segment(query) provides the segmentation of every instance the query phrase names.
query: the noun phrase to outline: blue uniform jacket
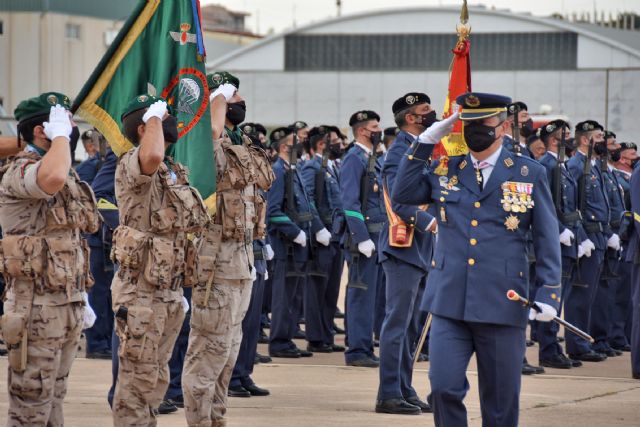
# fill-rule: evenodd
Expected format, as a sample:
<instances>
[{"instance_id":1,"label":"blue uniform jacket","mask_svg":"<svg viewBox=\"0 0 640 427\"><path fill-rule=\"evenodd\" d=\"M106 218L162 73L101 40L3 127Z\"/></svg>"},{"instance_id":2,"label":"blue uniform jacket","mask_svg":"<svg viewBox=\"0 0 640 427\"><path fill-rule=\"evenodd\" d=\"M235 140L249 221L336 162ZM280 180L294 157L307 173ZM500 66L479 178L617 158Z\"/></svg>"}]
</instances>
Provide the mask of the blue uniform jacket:
<instances>
[{"instance_id":1,"label":"blue uniform jacket","mask_svg":"<svg viewBox=\"0 0 640 427\"><path fill-rule=\"evenodd\" d=\"M631 235L625 260L628 262L637 263L636 259L640 260L640 181L640 162L638 162L635 167L630 182L630 192L631 210L633 217L633 231Z\"/></svg>"},{"instance_id":2,"label":"blue uniform jacket","mask_svg":"<svg viewBox=\"0 0 640 427\"><path fill-rule=\"evenodd\" d=\"M76 166L76 171L82 181L85 181L91 185L98 171L98 166L99 160L98 156L92 157L85 160Z\"/></svg>"},{"instance_id":3,"label":"blue uniform jacket","mask_svg":"<svg viewBox=\"0 0 640 427\"><path fill-rule=\"evenodd\" d=\"M359 145L354 145L343 158L340 169L340 184L341 198L347 224L347 231L355 244L371 239L368 227L374 224L382 226L386 219L386 213L382 196L382 187L380 173L382 165L380 159L376 160L375 179L368 183L368 195L365 216L360 202L361 179L367 172L368 161L369 155Z\"/></svg>"},{"instance_id":4,"label":"blue uniform jacket","mask_svg":"<svg viewBox=\"0 0 640 427\"><path fill-rule=\"evenodd\" d=\"M267 228L271 244L275 254L275 259L286 260L288 243L282 239L288 240L294 247L295 261L304 262L308 259L308 244L305 248L292 242L298 235L301 230L306 232L308 239L323 227L318 215L307 194L300 176L296 168L294 176L294 186L293 190L297 214L312 213L312 221L303 223L296 223L293 218L289 217L287 210L286 189L287 172L291 166L279 157L273 166L275 180L267 194Z\"/></svg>"},{"instance_id":5,"label":"blue uniform jacket","mask_svg":"<svg viewBox=\"0 0 640 427\"><path fill-rule=\"evenodd\" d=\"M560 209L561 213L566 214L578 211L578 184L566 167L561 167L561 205ZM562 256L566 256L577 260L577 245L588 238L579 219L575 224L564 224L558 217L558 231L560 235L567 227L573 232L574 238L572 246L560 245ZM549 187L552 193L552 201L553 199L553 186L556 167L558 163L558 159L547 151L538 161L546 170Z\"/></svg>"},{"instance_id":6,"label":"blue uniform jacket","mask_svg":"<svg viewBox=\"0 0 640 427\"><path fill-rule=\"evenodd\" d=\"M585 212L582 212L583 226L590 222L597 222L602 223L604 230L604 235L598 234L596 239L593 243L597 249L606 250L606 242L611 233L608 226L609 222L609 203L603 187L602 175L597 161L591 168L591 174L587 181L586 194ZM565 163L580 189L580 181L582 180L584 164L587 157L579 151Z\"/></svg>"},{"instance_id":7,"label":"blue uniform jacket","mask_svg":"<svg viewBox=\"0 0 640 427\"><path fill-rule=\"evenodd\" d=\"M106 154L105 159L101 167L96 173L91 186L98 204L99 211L102 217L103 223L100 230L87 238L88 241L91 246L100 246L104 243L110 246L112 232L119 224L119 216L117 208L117 203L115 195L115 175L118 159L114 152L109 149Z\"/></svg>"},{"instance_id":8,"label":"blue uniform jacket","mask_svg":"<svg viewBox=\"0 0 640 427\"><path fill-rule=\"evenodd\" d=\"M424 168L435 146L415 143L401 161L392 198L399 203L418 204L437 202L439 229L435 251L423 301L423 308L436 315L464 321L507 325L526 328L528 311L522 305L508 300L506 294L511 288L521 295L528 295L529 283L529 267L526 255L527 233L531 229L531 236L537 257L535 271L538 287L536 300L559 309L561 292L561 259L557 232L555 211L547 181L546 172L540 164L524 156L517 156L501 148L500 155L489 179L480 192L470 156L450 157L447 171L437 173L433 166ZM503 192L501 185L506 182L532 184L531 197L535 206L523 213L506 212L502 206Z\"/></svg>"},{"instance_id":9,"label":"blue uniform jacket","mask_svg":"<svg viewBox=\"0 0 640 427\"><path fill-rule=\"evenodd\" d=\"M408 248L392 247L389 242L388 220L381 233L379 243L379 262L385 261L389 255L421 269L427 271L431 261L432 253L433 235L430 231L426 231L434 216L415 205L403 204L391 201L393 212L397 215L409 226L414 228L413 244ZM392 193L395 184L399 163L415 139L408 132L400 131L386 154L382 170L382 181L389 195Z\"/></svg>"},{"instance_id":10,"label":"blue uniform jacket","mask_svg":"<svg viewBox=\"0 0 640 427\"><path fill-rule=\"evenodd\" d=\"M530 150L526 147L519 146L516 149L516 144L514 139L508 135L503 136L503 147L512 153L518 152L523 156L530 157L528 158L534 159L534 157Z\"/></svg>"},{"instance_id":11,"label":"blue uniform jacket","mask_svg":"<svg viewBox=\"0 0 640 427\"><path fill-rule=\"evenodd\" d=\"M613 170L607 169L603 174L604 184L609 203L610 217L610 223L612 230L612 232L617 233L619 228L622 215L625 210L624 195L624 191L622 186Z\"/></svg>"}]
</instances>

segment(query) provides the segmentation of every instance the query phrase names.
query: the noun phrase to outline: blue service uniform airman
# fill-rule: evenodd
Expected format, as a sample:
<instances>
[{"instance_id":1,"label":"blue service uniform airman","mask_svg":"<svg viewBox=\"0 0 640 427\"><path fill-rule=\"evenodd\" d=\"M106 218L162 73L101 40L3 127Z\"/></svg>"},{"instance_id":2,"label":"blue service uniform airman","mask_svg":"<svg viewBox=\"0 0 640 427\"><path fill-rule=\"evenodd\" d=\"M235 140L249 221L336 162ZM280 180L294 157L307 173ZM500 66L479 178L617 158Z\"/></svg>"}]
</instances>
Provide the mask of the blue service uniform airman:
<instances>
[{"instance_id":1,"label":"blue service uniform airman","mask_svg":"<svg viewBox=\"0 0 640 427\"><path fill-rule=\"evenodd\" d=\"M99 165L100 161L98 156L94 156L86 159L75 167L77 173L82 181L85 181L91 185L94 180L99 169Z\"/></svg>"},{"instance_id":2,"label":"blue service uniform airman","mask_svg":"<svg viewBox=\"0 0 640 427\"><path fill-rule=\"evenodd\" d=\"M632 316L631 340L631 360L632 374L633 378L640 379L640 161L635 166L630 182L630 192L631 210L633 217L633 231L629 243L629 249L626 255L626 261L632 264L631 276L632 282Z\"/></svg>"},{"instance_id":3,"label":"blue service uniform airman","mask_svg":"<svg viewBox=\"0 0 640 427\"><path fill-rule=\"evenodd\" d=\"M349 266L349 284L361 283L367 288L348 286L346 300L346 324L348 343L348 349L345 353L345 362L350 363L366 358L375 360L372 338L374 327L376 296L382 280L382 272L375 254L368 258L360 253L355 256L348 248L348 239L355 245L370 239L377 245L386 217L382 196L382 187L380 178L381 164L380 159L376 160L374 176L367 180L368 192L367 203L363 212L360 199L362 178L367 174L368 159L371 154L358 144L354 144L341 161L340 191L347 227L341 243L345 249L345 257Z\"/></svg>"},{"instance_id":4,"label":"blue service uniform airman","mask_svg":"<svg viewBox=\"0 0 640 427\"><path fill-rule=\"evenodd\" d=\"M610 347L609 340L614 306L613 302L617 288L620 284L619 268L621 251L607 247L605 251L603 270L592 308L590 327L590 333L595 341L592 345L593 350L610 356L619 355ZM618 233L622 215L625 210L623 189L612 169L607 164L602 172L604 186L609 204L609 225L612 233Z\"/></svg>"},{"instance_id":5,"label":"blue service uniform airman","mask_svg":"<svg viewBox=\"0 0 640 427\"><path fill-rule=\"evenodd\" d=\"M489 179L480 188L470 155L449 158L447 169L426 166L434 145L415 143L400 164L392 199L398 202L411 204L436 203L439 228L432 266L427 282L423 307L433 314L430 341L430 361L431 401L437 426L467 426L466 411L463 400L469 387L465 374L471 355L475 352L478 362L482 418L485 425L517 426L522 363L525 349L527 310L505 298L510 289L527 296L529 268L525 250L527 230L531 229L536 254L537 302L548 304L558 310L560 303L561 260L556 228L548 225L556 221L553 205L544 168L529 158L514 155L501 147ZM505 112L508 98L482 94L467 94L458 98L458 104ZM491 108L485 104L503 106Z\"/></svg>"},{"instance_id":6,"label":"blue service uniform airman","mask_svg":"<svg viewBox=\"0 0 640 427\"><path fill-rule=\"evenodd\" d=\"M269 351L271 355L284 351L297 349L292 340L297 328L299 314L296 308L296 295L300 286L304 284L305 266L309 256L309 238L323 227L317 213L311 204L297 168L293 168L293 195L296 212L287 212L286 187L287 174L291 169L291 165L279 157L273 166L275 180L267 195L267 228L271 244L275 254L274 263L274 271L272 283L272 312L269 345ZM307 245L303 247L292 242L303 230L307 236Z\"/></svg>"},{"instance_id":7,"label":"blue service uniform airman","mask_svg":"<svg viewBox=\"0 0 640 427\"><path fill-rule=\"evenodd\" d=\"M578 272L566 294L565 313L565 320L583 330L589 331L591 309L596 293L602 268L608 238L611 233L609 227L609 203L603 185L602 173L594 160L589 176L586 181L585 194L584 212L581 212L583 220L582 224L588 237L595 246L590 257L583 256L579 261ZM577 358L592 351L590 343L586 340L574 334L565 332L566 350L570 357ZM586 155L578 150L573 157L567 161L567 167L578 184L582 178Z\"/></svg>"},{"instance_id":8,"label":"blue service uniform airman","mask_svg":"<svg viewBox=\"0 0 640 427\"><path fill-rule=\"evenodd\" d=\"M308 275L305 293L305 328L306 338L311 347L333 346L334 342L333 331L333 320L337 296L335 286L330 287L331 270L336 268L335 264L342 264L342 252L337 238L333 235L329 246L316 245L315 262L315 267L323 272L327 272L326 276L314 275ZM334 218L342 215L342 205L340 197L340 188L336 176L332 175L328 166L324 168L322 164L323 158L317 153L313 158L309 159L301 169L301 174L309 199L313 203L324 226L328 230L332 230ZM316 177L318 173L324 173L324 195L319 205L316 200Z\"/></svg>"},{"instance_id":9,"label":"blue service uniform airman","mask_svg":"<svg viewBox=\"0 0 640 427\"><path fill-rule=\"evenodd\" d=\"M420 316L420 305L426 282L428 269L432 258L432 250L433 234L427 229L434 218L431 214L417 206L397 203L390 200L393 212L409 227L413 229L413 241L410 247L396 247L390 245L388 221L382 229L379 241L379 259L386 275L386 313L382 327L380 341L380 380L377 399L382 400L399 398L404 399L416 397L417 393L412 385L413 354L423 326L414 320ZM387 194L391 194L395 185L398 167L408 148L415 141L415 137L404 131L400 131L387 152L382 171L382 180Z\"/></svg>"}]
</instances>

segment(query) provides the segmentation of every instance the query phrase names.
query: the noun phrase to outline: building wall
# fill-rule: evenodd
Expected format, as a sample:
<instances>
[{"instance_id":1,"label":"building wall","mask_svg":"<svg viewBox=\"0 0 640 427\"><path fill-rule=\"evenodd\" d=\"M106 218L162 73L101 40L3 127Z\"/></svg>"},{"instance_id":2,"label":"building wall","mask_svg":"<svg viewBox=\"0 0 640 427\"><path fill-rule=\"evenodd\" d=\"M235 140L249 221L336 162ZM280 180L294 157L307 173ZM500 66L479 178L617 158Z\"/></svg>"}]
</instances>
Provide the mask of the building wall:
<instances>
[{"instance_id":1,"label":"building wall","mask_svg":"<svg viewBox=\"0 0 640 427\"><path fill-rule=\"evenodd\" d=\"M270 127L289 124L296 120L304 120L311 124L335 124L345 129L350 115L359 109L372 109L380 114L384 127L393 125L391 106L394 100L410 91L424 91L429 95L438 114L442 112L448 84L448 72L290 72L258 71L252 72L236 72L241 80L241 94L247 101L247 121L258 122ZM606 118L610 129L617 133L619 140L640 140L639 109L636 104L640 96L640 69L609 71L607 98L607 71L601 70L514 72L473 72L472 77L472 88L477 91L505 94L528 104L530 113L537 113L543 104L552 105L552 114L563 114L568 116L572 124L587 119L594 119L604 124Z\"/></svg>"},{"instance_id":2,"label":"building wall","mask_svg":"<svg viewBox=\"0 0 640 427\"><path fill-rule=\"evenodd\" d=\"M4 34L0 36L0 95L3 99L5 109L11 114L20 101L46 91L60 91L72 98L77 94L106 51L105 32L119 29L123 22L95 18L49 13L43 15L26 12L0 13L0 18L3 22ZM71 39L66 37L66 24L78 25L80 29L80 39Z\"/></svg>"}]
</instances>

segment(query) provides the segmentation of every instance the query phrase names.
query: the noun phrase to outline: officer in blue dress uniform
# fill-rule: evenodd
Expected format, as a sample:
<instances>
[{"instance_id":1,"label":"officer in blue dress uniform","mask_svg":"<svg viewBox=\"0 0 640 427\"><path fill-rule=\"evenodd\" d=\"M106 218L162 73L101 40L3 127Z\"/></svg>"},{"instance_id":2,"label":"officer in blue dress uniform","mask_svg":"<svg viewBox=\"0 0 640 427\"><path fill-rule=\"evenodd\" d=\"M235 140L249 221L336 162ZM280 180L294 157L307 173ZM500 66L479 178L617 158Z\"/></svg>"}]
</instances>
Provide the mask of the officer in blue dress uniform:
<instances>
[{"instance_id":1,"label":"officer in blue dress uniform","mask_svg":"<svg viewBox=\"0 0 640 427\"><path fill-rule=\"evenodd\" d=\"M347 225L342 241L349 270L346 300L346 322L348 349L345 353L345 361L348 366L378 367L379 363L373 349L373 338L376 302L376 298L381 281L381 269L374 254L386 218L380 178L381 163L375 156L375 148L382 140L382 130L379 124L380 116L373 111L363 110L353 114L349 121L355 139L354 143L342 160L340 182L341 198Z\"/></svg>"},{"instance_id":2,"label":"officer in blue dress uniform","mask_svg":"<svg viewBox=\"0 0 640 427\"><path fill-rule=\"evenodd\" d=\"M630 351L630 331L632 322L631 297L631 272L632 264L626 261L626 254L629 248L629 232L620 234L623 249L618 271L619 278L614 298L614 306L609 341L610 346L614 349L624 351ZM633 219L631 214L630 187L631 172L638 157L636 144L629 142L621 142L619 152L611 154L614 162L614 173L623 189L624 195L625 207L628 223L633 223Z\"/></svg>"},{"instance_id":3,"label":"officer in blue dress uniform","mask_svg":"<svg viewBox=\"0 0 640 427\"><path fill-rule=\"evenodd\" d=\"M586 239L586 234L582 226L578 209L578 185L564 163L564 151L566 142L571 132L569 124L562 120L553 120L540 128L540 138L543 142L547 151L538 161L546 169L547 177L558 219L558 229L562 260L562 271L563 299L574 275L578 256L578 244ZM559 369L568 369L581 366L582 362L578 361L573 361L567 358L558 342L557 335L559 329L556 322L536 322L537 336L539 347L539 362L541 366Z\"/></svg>"},{"instance_id":4,"label":"officer in blue dress uniform","mask_svg":"<svg viewBox=\"0 0 640 427\"><path fill-rule=\"evenodd\" d=\"M507 109L508 118L507 121L510 126L506 131L503 141L503 145L505 148L513 153L522 155L534 159L533 155L527 146L527 138L533 130L533 125L528 113L528 108L526 104L521 101L510 103ZM516 142L514 132L518 132L518 142ZM517 131L515 128L514 123L517 115Z\"/></svg>"},{"instance_id":5,"label":"officer in blue dress uniform","mask_svg":"<svg viewBox=\"0 0 640 427\"><path fill-rule=\"evenodd\" d=\"M245 316L242 322L242 339L237 360L233 370L228 390L228 396L236 397L266 396L270 394L269 390L257 386L251 377L257 353L257 346L260 333L260 324L265 283L267 276L267 261L273 258L274 254L271 247L264 238L257 238L253 241L254 267L256 271L256 277L253 283L249 305ZM263 137L266 131L263 126L257 123L246 123L239 126L242 132L251 138L252 144L262 149L265 148Z\"/></svg>"},{"instance_id":6,"label":"officer in blue dress uniform","mask_svg":"<svg viewBox=\"0 0 640 427\"><path fill-rule=\"evenodd\" d=\"M429 167L427 163L435 144L450 131L458 117L458 113L433 125L418 138L401 161L392 197L395 202L410 204L437 203L438 237L422 307L433 315L430 339L430 402L433 408L436 426L467 426L467 417L463 400L469 387L465 374L472 354L476 353L483 425L500 426L517 426L522 362L525 350L525 332L527 317L549 322L557 312L560 302L561 259L556 227L550 227L556 218L544 168L528 157L514 155L501 146L506 127L506 109L511 100L505 96L468 92L455 100L463 108L460 117L464 122L464 137L471 154L449 158L447 166ZM527 296L529 269L525 251L526 233L530 228L536 253L537 305L542 312L527 312L521 305L508 300L505 293L510 289Z\"/></svg>"},{"instance_id":7,"label":"officer in blue dress uniform","mask_svg":"<svg viewBox=\"0 0 640 427\"><path fill-rule=\"evenodd\" d=\"M104 162L92 181L92 186L103 221L99 230L95 233L86 237L90 247L90 268L95 281L94 285L88 292L89 301L96 314L96 321L93 326L85 331L86 341L86 358L103 359L112 359L112 338L114 318L111 303L111 292L110 288L114 272L114 266L110 258L110 254L112 242L112 233L118 225L118 212L115 199L114 178L117 156L108 148Z\"/></svg>"},{"instance_id":8,"label":"officer in blue dress uniform","mask_svg":"<svg viewBox=\"0 0 640 427\"><path fill-rule=\"evenodd\" d=\"M589 120L576 124L575 139L578 149L574 156L567 161L567 167L578 184L579 190L579 203L582 219L582 225L587 235L587 239L581 242L578 248L579 264L571 286L566 292L565 319L584 331L588 331L590 327L591 310L596 294L603 266L604 256L611 233L609 225L609 203L604 187L603 176L596 159L604 141L603 127L595 121ZM608 358L605 354L594 351L588 341L574 334L565 332L566 350L571 359L584 361L599 362ZM585 175L585 166L591 142L593 143L591 164L586 166L590 175Z\"/></svg>"},{"instance_id":9,"label":"officer in blue dress uniform","mask_svg":"<svg viewBox=\"0 0 640 427\"><path fill-rule=\"evenodd\" d=\"M400 130L386 154L382 172L383 192L388 220L380 235L378 257L384 270L386 279L386 311L380 337L380 380L376 405L376 413L417 414L431 411L430 406L419 398L412 384L413 356L421 331L421 325L413 320L422 317L419 309L427 278L427 271L431 261L433 233L436 225L436 219L427 211L427 207L392 202L389 197L395 185L397 171L401 160L409 147L423 131L436 121L436 113L430 105L430 99L425 93L411 92L396 100L392 106L395 121Z\"/></svg>"},{"instance_id":10,"label":"officer in blue dress uniform","mask_svg":"<svg viewBox=\"0 0 640 427\"><path fill-rule=\"evenodd\" d=\"M100 159L97 148L93 139L95 130L87 130L81 135L81 139L84 148L88 156L86 160L77 165L75 168L81 180L85 181L90 184L92 183L101 165Z\"/></svg>"},{"instance_id":11,"label":"officer in blue dress uniform","mask_svg":"<svg viewBox=\"0 0 640 427\"><path fill-rule=\"evenodd\" d=\"M306 264L309 258L310 239L328 232L322 223L307 194L296 164L290 162L293 145L293 130L289 128L276 128L271 135L272 145L275 145L279 156L273 166L275 181L267 194L267 228L270 242L274 251L274 272L272 282L272 312L269 343L269 352L272 357L296 358L313 356L311 352L298 348L292 340L295 334L299 317L298 303L296 297L306 277Z\"/></svg>"},{"instance_id":12,"label":"officer in blue dress uniform","mask_svg":"<svg viewBox=\"0 0 640 427\"><path fill-rule=\"evenodd\" d=\"M640 379L640 166L636 163L630 182L630 197L631 211L633 218L633 228L629 243L629 249L626 255L626 261L632 264L631 276L632 286L632 324L630 341L632 373L633 378Z\"/></svg>"},{"instance_id":13,"label":"officer in blue dress uniform","mask_svg":"<svg viewBox=\"0 0 640 427\"><path fill-rule=\"evenodd\" d=\"M620 281L619 270L621 255L622 243L618 235L623 214L625 210L623 189L611 165L611 155L619 155L619 145L613 132L605 131L605 142L599 146L599 150L602 154L599 160L598 165L603 177L604 188L609 202L609 224L612 236L609 240L605 253L603 269L593 305L590 326L590 333L596 342L591 347L597 352L613 357L622 355L622 351L613 349L609 343L610 334L614 304L613 300Z\"/></svg>"},{"instance_id":14,"label":"officer in blue dress uniform","mask_svg":"<svg viewBox=\"0 0 640 427\"><path fill-rule=\"evenodd\" d=\"M333 324L337 294L334 288L329 286L330 274L332 263L342 263L342 256L338 241L328 232L318 236L312 257L313 267L316 271L309 271L305 292L305 326L306 338L309 343L307 350L313 352L330 353L336 351L344 351L344 347L334 343ZM302 167L301 173L309 199L314 205L325 228L333 230L333 220L342 214L339 185L337 179L330 171L329 155L331 141L338 138L336 132L331 130L329 126L324 125L310 129L309 136L310 159Z\"/></svg>"}]
</instances>

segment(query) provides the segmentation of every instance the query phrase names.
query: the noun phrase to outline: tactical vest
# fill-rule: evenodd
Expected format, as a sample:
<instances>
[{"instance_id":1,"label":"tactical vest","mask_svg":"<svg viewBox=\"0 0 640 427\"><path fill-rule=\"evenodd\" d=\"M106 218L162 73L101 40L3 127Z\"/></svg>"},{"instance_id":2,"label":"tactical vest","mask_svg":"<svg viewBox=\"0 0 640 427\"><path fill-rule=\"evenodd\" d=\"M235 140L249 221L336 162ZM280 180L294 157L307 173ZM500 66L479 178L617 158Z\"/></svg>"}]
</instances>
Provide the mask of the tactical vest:
<instances>
[{"instance_id":1,"label":"tactical vest","mask_svg":"<svg viewBox=\"0 0 640 427\"><path fill-rule=\"evenodd\" d=\"M176 289L181 286L190 286L195 282L193 277L197 263L197 251L194 245L194 234L202 231L210 219L205 206L197 190L189 185L186 170L179 164L169 161L169 168L165 163L161 164L157 172L161 188L160 208L156 209L145 209L149 216L149 227L143 226L138 219L132 216L131 212L121 212L121 222L114 232L111 258L120 265L118 274L121 279L136 282L141 274L147 284L158 289ZM171 174L171 170L175 175L175 184Z\"/></svg>"},{"instance_id":2,"label":"tactical vest","mask_svg":"<svg viewBox=\"0 0 640 427\"><path fill-rule=\"evenodd\" d=\"M226 132L222 139L218 141L221 145L226 161L225 167L218 171L217 196L217 208L213 223L222 226L222 240L242 241L250 244L255 239L265 237L265 230L266 201L256 188L266 191L271 187L275 177L266 153L261 149L251 144L250 139L243 135L243 145L233 145Z\"/></svg>"},{"instance_id":3,"label":"tactical vest","mask_svg":"<svg viewBox=\"0 0 640 427\"><path fill-rule=\"evenodd\" d=\"M91 286L94 282L89 269L89 248L86 240L81 238L80 233L95 233L99 226L99 217L93 192L86 182L81 181L76 172L71 169L64 186L50 199L31 199L24 201L32 203L33 209L28 216L21 216L22 222L27 217L29 222L25 228L23 223L19 230L12 226L4 227L0 248L0 271L10 279L15 279L22 283L33 282L35 295L56 294L65 293L69 299ZM27 164L38 162L41 158L37 153L23 152L12 158L0 171L0 179L10 168L19 167L23 169ZM9 279L8 284L10 288L15 281ZM29 292L21 288L20 293Z\"/></svg>"}]
</instances>

